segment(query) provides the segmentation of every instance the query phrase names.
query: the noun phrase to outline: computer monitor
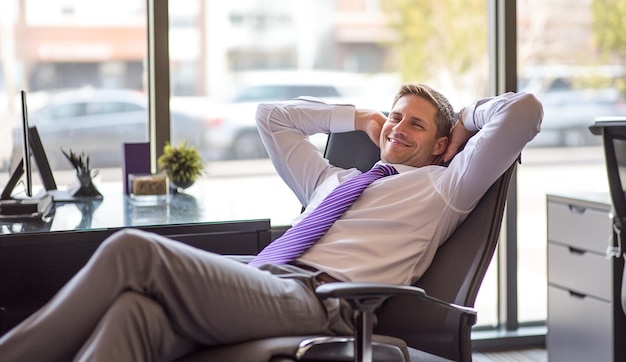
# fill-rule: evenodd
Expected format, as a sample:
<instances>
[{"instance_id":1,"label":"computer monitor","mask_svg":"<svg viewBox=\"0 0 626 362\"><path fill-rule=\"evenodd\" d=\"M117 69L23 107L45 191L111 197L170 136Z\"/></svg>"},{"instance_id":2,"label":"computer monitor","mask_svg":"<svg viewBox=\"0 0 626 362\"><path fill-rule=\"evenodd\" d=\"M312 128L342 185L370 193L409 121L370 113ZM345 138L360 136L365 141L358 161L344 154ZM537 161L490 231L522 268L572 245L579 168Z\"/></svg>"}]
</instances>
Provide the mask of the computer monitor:
<instances>
[{"instance_id":1,"label":"computer monitor","mask_svg":"<svg viewBox=\"0 0 626 362\"><path fill-rule=\"evenodd\" d=\"M32 176L32 165L30 157L30 141L28 115L26 96L26 92L22 90L21 93L21 107L22 117L21 121L22 137L22 157L16 168L12 171L11 176L1 195L1 200L6 200L11 199L16 186L22 178L25 175L24 194L29 197L32 197L33 193Z\"/></svg>"},{"instance_id":2,"label":"computer monitor","mask_svg":"<svg viewBox=\"0 0 626 362\"><path fill-rule=\"evenodd\" d=\"M21 216L25 217L32 216L39 217L48 212L51 206L52 198L44 191L34 195L33 194L32 164L31 159L31 131L29 126L27 102L26 92L21 90L22 134L22 156L17 166L12 172L10 178L0 196L0 216L7 216L12 217ZM16 187L24 177L24 191L23 195L15 191Z\"/></svg>"},{"instance_id":3,"label":"computer monitor","mask_svg":"<svg viewBox=\"0 0 626 362\"><path fill-rule=\"evenodd\" d=\"M22 127L23 142L22 153L22 157L24 161L24 167L23 169L25 176L26 183L25 188L25 194L29 197L33 196L32 164L30 156L30 146L29 125L27 105L26 96L26 92L22 89L21 94Z\"/></svg>"}]
</instances>

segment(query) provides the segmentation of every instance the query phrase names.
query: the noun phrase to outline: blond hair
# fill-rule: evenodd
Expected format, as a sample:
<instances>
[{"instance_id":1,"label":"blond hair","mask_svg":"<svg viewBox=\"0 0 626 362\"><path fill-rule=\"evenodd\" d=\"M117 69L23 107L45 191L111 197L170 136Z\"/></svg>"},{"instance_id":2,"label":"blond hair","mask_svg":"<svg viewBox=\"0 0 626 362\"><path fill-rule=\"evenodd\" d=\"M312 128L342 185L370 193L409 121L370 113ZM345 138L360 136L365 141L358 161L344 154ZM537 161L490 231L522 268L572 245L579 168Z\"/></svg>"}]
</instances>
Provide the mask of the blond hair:
<instances>
[{"instance_id":1,"label":"blond hair","mask_svg":"<svg viewBox=\"0 0 626 362\"><path fill-rule=\"evenodd\" d=\"M449 135L454 124L454 110L448 99L441 93L426 85L418 83L408 83L401 86L393 101L392 108L396 105L397 101L403 96L411 94L421 97L433 104L437 110L435 117L435 122L437 126L437 138Z\"/></svg>"}]
</instances>

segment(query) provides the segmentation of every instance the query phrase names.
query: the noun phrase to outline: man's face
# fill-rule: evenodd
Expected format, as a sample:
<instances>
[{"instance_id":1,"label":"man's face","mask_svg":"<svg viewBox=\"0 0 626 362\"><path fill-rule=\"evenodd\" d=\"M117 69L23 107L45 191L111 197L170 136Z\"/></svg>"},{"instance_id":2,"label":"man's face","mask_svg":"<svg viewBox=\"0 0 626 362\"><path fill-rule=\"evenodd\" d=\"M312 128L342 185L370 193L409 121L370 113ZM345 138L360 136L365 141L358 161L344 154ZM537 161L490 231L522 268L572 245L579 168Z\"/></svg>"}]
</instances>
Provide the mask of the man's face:
<instances>
[{"instance_id":1,"label":"man's face","mask_svg":"<svg viewBox=\"0 0 626 362\"><path fill-rule=\"evenodd\" d=\"M407 165L417 167L433 164L434 160L446 150L448 137L436 138L437 128L435 121L436 107L424 98L410 94L400 98L394 106L382 128L380 143L381 153L381 158L384 162Z\"/></svg>"}]
</instances>

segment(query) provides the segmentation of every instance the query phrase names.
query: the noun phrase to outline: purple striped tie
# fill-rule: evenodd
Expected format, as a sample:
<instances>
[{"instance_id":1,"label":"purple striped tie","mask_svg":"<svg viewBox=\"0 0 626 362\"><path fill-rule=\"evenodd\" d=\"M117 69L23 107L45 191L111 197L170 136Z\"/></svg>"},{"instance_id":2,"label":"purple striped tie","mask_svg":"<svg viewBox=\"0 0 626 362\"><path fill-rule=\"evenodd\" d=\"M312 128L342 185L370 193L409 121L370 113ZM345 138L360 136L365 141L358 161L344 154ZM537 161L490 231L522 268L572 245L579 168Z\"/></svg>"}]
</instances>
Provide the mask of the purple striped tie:
<instances>
[{"instance_id":1,"label":"purple striped tie","mask_svg":"<svg viewBox=\"0 0 626 362\"><path fill-rule=\"evenodd\" d=\"M392 165L377 164L372 169L353 178L336 187L320 204L312 213L303 218L301 222L286 231L282 236L275 240L262 250L248 265L257 266L264 264L287 264L300 256L324 235L336 220L349 208L365 189L374 181L385 176L397 174L397 170Z\"/></svg>"}]
</instances>

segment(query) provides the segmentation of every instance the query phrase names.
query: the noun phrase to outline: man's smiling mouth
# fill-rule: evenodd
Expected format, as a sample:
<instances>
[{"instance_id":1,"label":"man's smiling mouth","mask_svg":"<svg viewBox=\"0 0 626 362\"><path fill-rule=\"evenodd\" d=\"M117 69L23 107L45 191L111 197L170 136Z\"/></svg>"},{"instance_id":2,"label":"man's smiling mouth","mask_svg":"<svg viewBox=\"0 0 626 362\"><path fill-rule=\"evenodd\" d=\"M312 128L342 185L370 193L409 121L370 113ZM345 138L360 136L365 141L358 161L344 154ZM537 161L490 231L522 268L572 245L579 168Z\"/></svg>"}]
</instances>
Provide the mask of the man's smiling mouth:
<instances>
[{"instance_id":1,"label":"man's smiling mouth","mask_svg":"<svg viewBox=\"0 0 626 362\"><path fill-rule=\"evenodd\" d=\"M387 138L390 143L396 144L404 146L408 146L409 145L405 142L399 139L391 137L389 137Z\"/></svg>"}]
</instances>

